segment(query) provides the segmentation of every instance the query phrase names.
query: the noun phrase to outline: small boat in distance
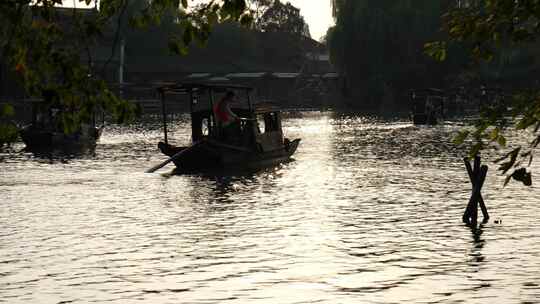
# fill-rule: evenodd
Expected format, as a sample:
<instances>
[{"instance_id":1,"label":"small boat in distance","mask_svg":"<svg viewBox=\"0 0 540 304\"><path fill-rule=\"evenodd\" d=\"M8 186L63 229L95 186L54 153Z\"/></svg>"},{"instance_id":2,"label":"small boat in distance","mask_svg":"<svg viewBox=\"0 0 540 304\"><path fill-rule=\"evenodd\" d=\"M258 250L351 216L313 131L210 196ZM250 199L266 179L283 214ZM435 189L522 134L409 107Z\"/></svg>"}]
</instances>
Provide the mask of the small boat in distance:
<instances>
[{"instance_id":1,"label":"small boat in distance","mask_svg":"<svg viewBox=\"0 0 540 304\"><path fill-rule=\"evenodd\" d=\"M443 117L444 109L444 105L446 98L442 90L430 88L432 89L415 90L411 92L412 106L412 110L411 117L414 125L437 125Z\"/></svg>"},{"instance_id":2,"label":"small boat in distance","mask_svg":"<svg viewBox=\"0 0 540 304\"><path fill-rule=\"evenodd\" d=\"M94 146L101 135L104 126L96 127L96 120L94 115L89 123L80 123L74 132L66 133L63 123L62 114L63 110L61 107L49 106L42 101L32 101L32 120L30 124L22 128L19 133L27 149L33 150L73 148L82 147L89 147Z\"/></svg>"},{"instance_id":3,"label":"small boat in distance","mask_svg":"<svg viewBox=\"0 0 540 304\"><path fill-rule=\"evenodd\" d=\"M284 137L282 129L281 112L276 106L267 103L261 104L252 104L250 94L253 88L244 86L198 84L187 83L161 86L157 89L161 99L164 137L164 141L158 143L158 147L162 153L170 157L169 160L151 169L146 172L154 172L169 162L173 161L179 172L201 172L217 170L256 170L277 165L290 159L297 149L300 139L290 140ZM187 96L190 104L191 128L191 145L177 146L168 143L167 115L165 98L167 94L176 96L180 95ZM230 91L234 91L236 96L246 96L241 105L235 105L231 109L237 116L242 117L233 135L229 132L225 133L223 128L217 123L214 113L215 98L225 94Z\"/></svg>"}]
</instances>

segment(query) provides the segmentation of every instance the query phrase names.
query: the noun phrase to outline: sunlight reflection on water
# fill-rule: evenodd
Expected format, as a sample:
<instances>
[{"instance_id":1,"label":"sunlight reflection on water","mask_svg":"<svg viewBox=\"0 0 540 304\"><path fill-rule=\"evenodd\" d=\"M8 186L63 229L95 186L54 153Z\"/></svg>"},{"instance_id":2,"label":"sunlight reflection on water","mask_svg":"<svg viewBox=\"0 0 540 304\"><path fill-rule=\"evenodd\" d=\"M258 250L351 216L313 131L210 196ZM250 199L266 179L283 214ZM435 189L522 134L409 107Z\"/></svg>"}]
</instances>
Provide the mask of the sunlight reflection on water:
<instances>
[{"instance_id":1,"label":"sunlight reflection on water","mask_svg":"<svg viewBox=\"0 0 540 304\"><path fill-rule=\"evenodd\" d=\"M108 127L95 151L71 156L5 152L0 155L0 190L2 206L0 213L0 302L13 303L222 303L313 303L392 303L415 302L445 303L468 302L534 303L540 299L540 227L536 215L540 212L538 187L525 188L514 183L502 191L503 178L491 171L484 195L493 219L501 219L503 224L488 223L475 232L460 223L470 188L461 159L464 152L449 143L452 133L460 128L460 121L430 128L414 127L406 121L387 122L356 116L305 113L304 117L289 118L284 123L287 137L303 139L294 161L276 168L244 176L176 176L163 169L161 174L144 174L144 170L164 159L157 152L156 143L161 137L159 122L148 122L126 127ZM178 143L190 139L186 117L178 117L172 131Z\"/></svg>"}]
</instances>

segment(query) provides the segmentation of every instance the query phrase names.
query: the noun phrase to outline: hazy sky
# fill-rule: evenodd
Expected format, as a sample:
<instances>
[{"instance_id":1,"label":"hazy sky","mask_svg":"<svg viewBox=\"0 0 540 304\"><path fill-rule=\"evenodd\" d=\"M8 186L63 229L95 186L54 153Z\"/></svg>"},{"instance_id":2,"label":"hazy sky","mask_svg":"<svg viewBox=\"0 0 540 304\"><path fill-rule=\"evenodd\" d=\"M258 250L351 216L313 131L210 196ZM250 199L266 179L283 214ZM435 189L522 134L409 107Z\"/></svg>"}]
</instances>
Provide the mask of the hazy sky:
<instances>
[{"instance_id":1,"label":"hazy sky","mask_svg":"<svg viewBox=\"0 0 540 304\"><path fill-rule=\"evenodd\" d=\"M330 0L288 0L288 2L301 9L301 13L304 17L306 21L309 25L311 34L313 39L317 40L326 34L328 28L333 24L333 20L331 10Z\"/></svg>"},{"instance_id":2,"label":"hazy sky","mask_svg":"<svg viewBox=\"0 0 540 304\"><path fill-rule=\"evenodd\" d=\"M330 0L282 0L282 2L289 2L301 9L301 13L309 25L311 34L313 39L318 40L324 35L326 34L328 28L333 24L333 20L331 10ZM77 3L77 7L85 7L84 3L79 3L79 0L64 0L64 6L73 6L73 2ZM200 2L205 0L198 0L196 1L188 1L191 2Z\"/></svg>"}]
</instances>

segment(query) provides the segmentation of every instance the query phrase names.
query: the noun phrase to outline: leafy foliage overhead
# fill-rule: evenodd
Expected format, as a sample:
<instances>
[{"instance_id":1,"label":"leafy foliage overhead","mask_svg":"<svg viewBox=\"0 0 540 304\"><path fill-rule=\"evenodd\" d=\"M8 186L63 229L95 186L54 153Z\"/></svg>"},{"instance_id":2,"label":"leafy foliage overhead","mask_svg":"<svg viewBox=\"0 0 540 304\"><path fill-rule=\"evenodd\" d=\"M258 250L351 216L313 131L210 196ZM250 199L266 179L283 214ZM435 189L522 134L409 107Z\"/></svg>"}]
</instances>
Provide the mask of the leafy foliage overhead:
<instances>
[{"instance_id":1,"label":"leafy foliage overhead","mask_svg":"<svg viewBox=\"0 0 540 304\"><path fill-rule=\"evenodd\" d=\"M171 51L186 55L189 45L196 41L204 44L208 38L213 25L223 22L235 22L245 25L251 24L252 16L247 8L245 0L235 0L209 1L202 5L195 6L186 0L166 0L152 1L144 0L77 0L86 5L98 9L84 10L61 8L62 0L0 0L0 61L7 65L17 76L30 96L43 97L47 103L54 103L73 110L65 113L64 124L68 132L74 130L82 121L88 121L96 108L102 108L111 112L121 121L129 118L133 112L130 104L120 98L107 86L105 75L116 51L121 35L130 28L147 28L165 23L183 30L179 33L171 31L168 45ZM100 41L108 41L112 44L111 55L102 64L93 58L93 50Z\"/></svg>"},{"instance_id":2,"label":"leafy foliage overhead","mask_svg":"<svg viewBox=\"0 0 540 304\"><path fill-rule=\"evenodd\" d=\"M453 6L443 17L443 28L449 37L445 40L426 44L427 52L438 59L444 60L449 45L454 44L467 46L471 56L478 61L492 61L499 56L506 50L519 50L525 48L538 50L538 40L540 36L540 1L524 0L475 0L473 1L460 1L458 5ZM531 164L536 149L540 143L540 91L534 85L516 93L510 106L486 109L473 132L463 131L455 141L462 144L468 137L473 137L476 142L470 154L475 154L493 142L504 148L508 145L504 132L509 126L526 134L531 134L532 138L526 147L516 144L512 150L497 161L501 163L500 170L505 174L514 168L513 173L508 177L507 182L512 178L522 181L526 184L530 184L530 175L523 167ZM534 53L536 62L540 59L537 51Z\"/></svg>"}]
</instances>

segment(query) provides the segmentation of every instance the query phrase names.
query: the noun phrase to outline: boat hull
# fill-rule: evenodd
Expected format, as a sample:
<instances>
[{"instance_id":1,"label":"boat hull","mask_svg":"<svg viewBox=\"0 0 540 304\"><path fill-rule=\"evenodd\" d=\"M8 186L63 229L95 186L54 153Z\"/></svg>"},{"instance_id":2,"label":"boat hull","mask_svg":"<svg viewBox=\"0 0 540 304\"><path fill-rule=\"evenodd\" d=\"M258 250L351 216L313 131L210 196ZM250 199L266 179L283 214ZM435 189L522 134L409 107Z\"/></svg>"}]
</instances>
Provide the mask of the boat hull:
<instances>
[{"instance_id":1,"label":"boat hull","mask_svg":"<svg viewBox=\"0 0 540 304\"><path fill-rule=\"evenodd\" d=\"M82 134L79 133L70 135L59 132L47 130L42 130L31 126L20 130L20 136L28 149L39 149L54 148L95 145L102 133L102 127L98 128L92 127Z\"/></svg>"},{"instance_id":2,"label":"boat hull","mask_svg":"<svg viewBox=\"0 0 540 304\"><path fill-rule=\"evenodd\" d=\"M413 114L412 116L413 124L418 125L437 125L438 123L438 121L436 117L432 115L424 114Z\"/></svg>"},{"instance_id":3,"label":"boat hull","mask_svg":"<svg viewBox=\"0 0 540 304\"><path fill-rule=\"evenodd\" d=\"M179 172L201 172L219 170L258 170L275 166L288 161L296 151L300 142L300 138L292 141L287 141L280 147L272 151L262 151L255 149L249 149L242 147L231 146L215 141L206 141L200 142L190 147L177 147L163 143L159 143L160 150L166 155L172 157L177 153L189 149L178 158L173 161Z\"/></svg>"}]
</instances>

